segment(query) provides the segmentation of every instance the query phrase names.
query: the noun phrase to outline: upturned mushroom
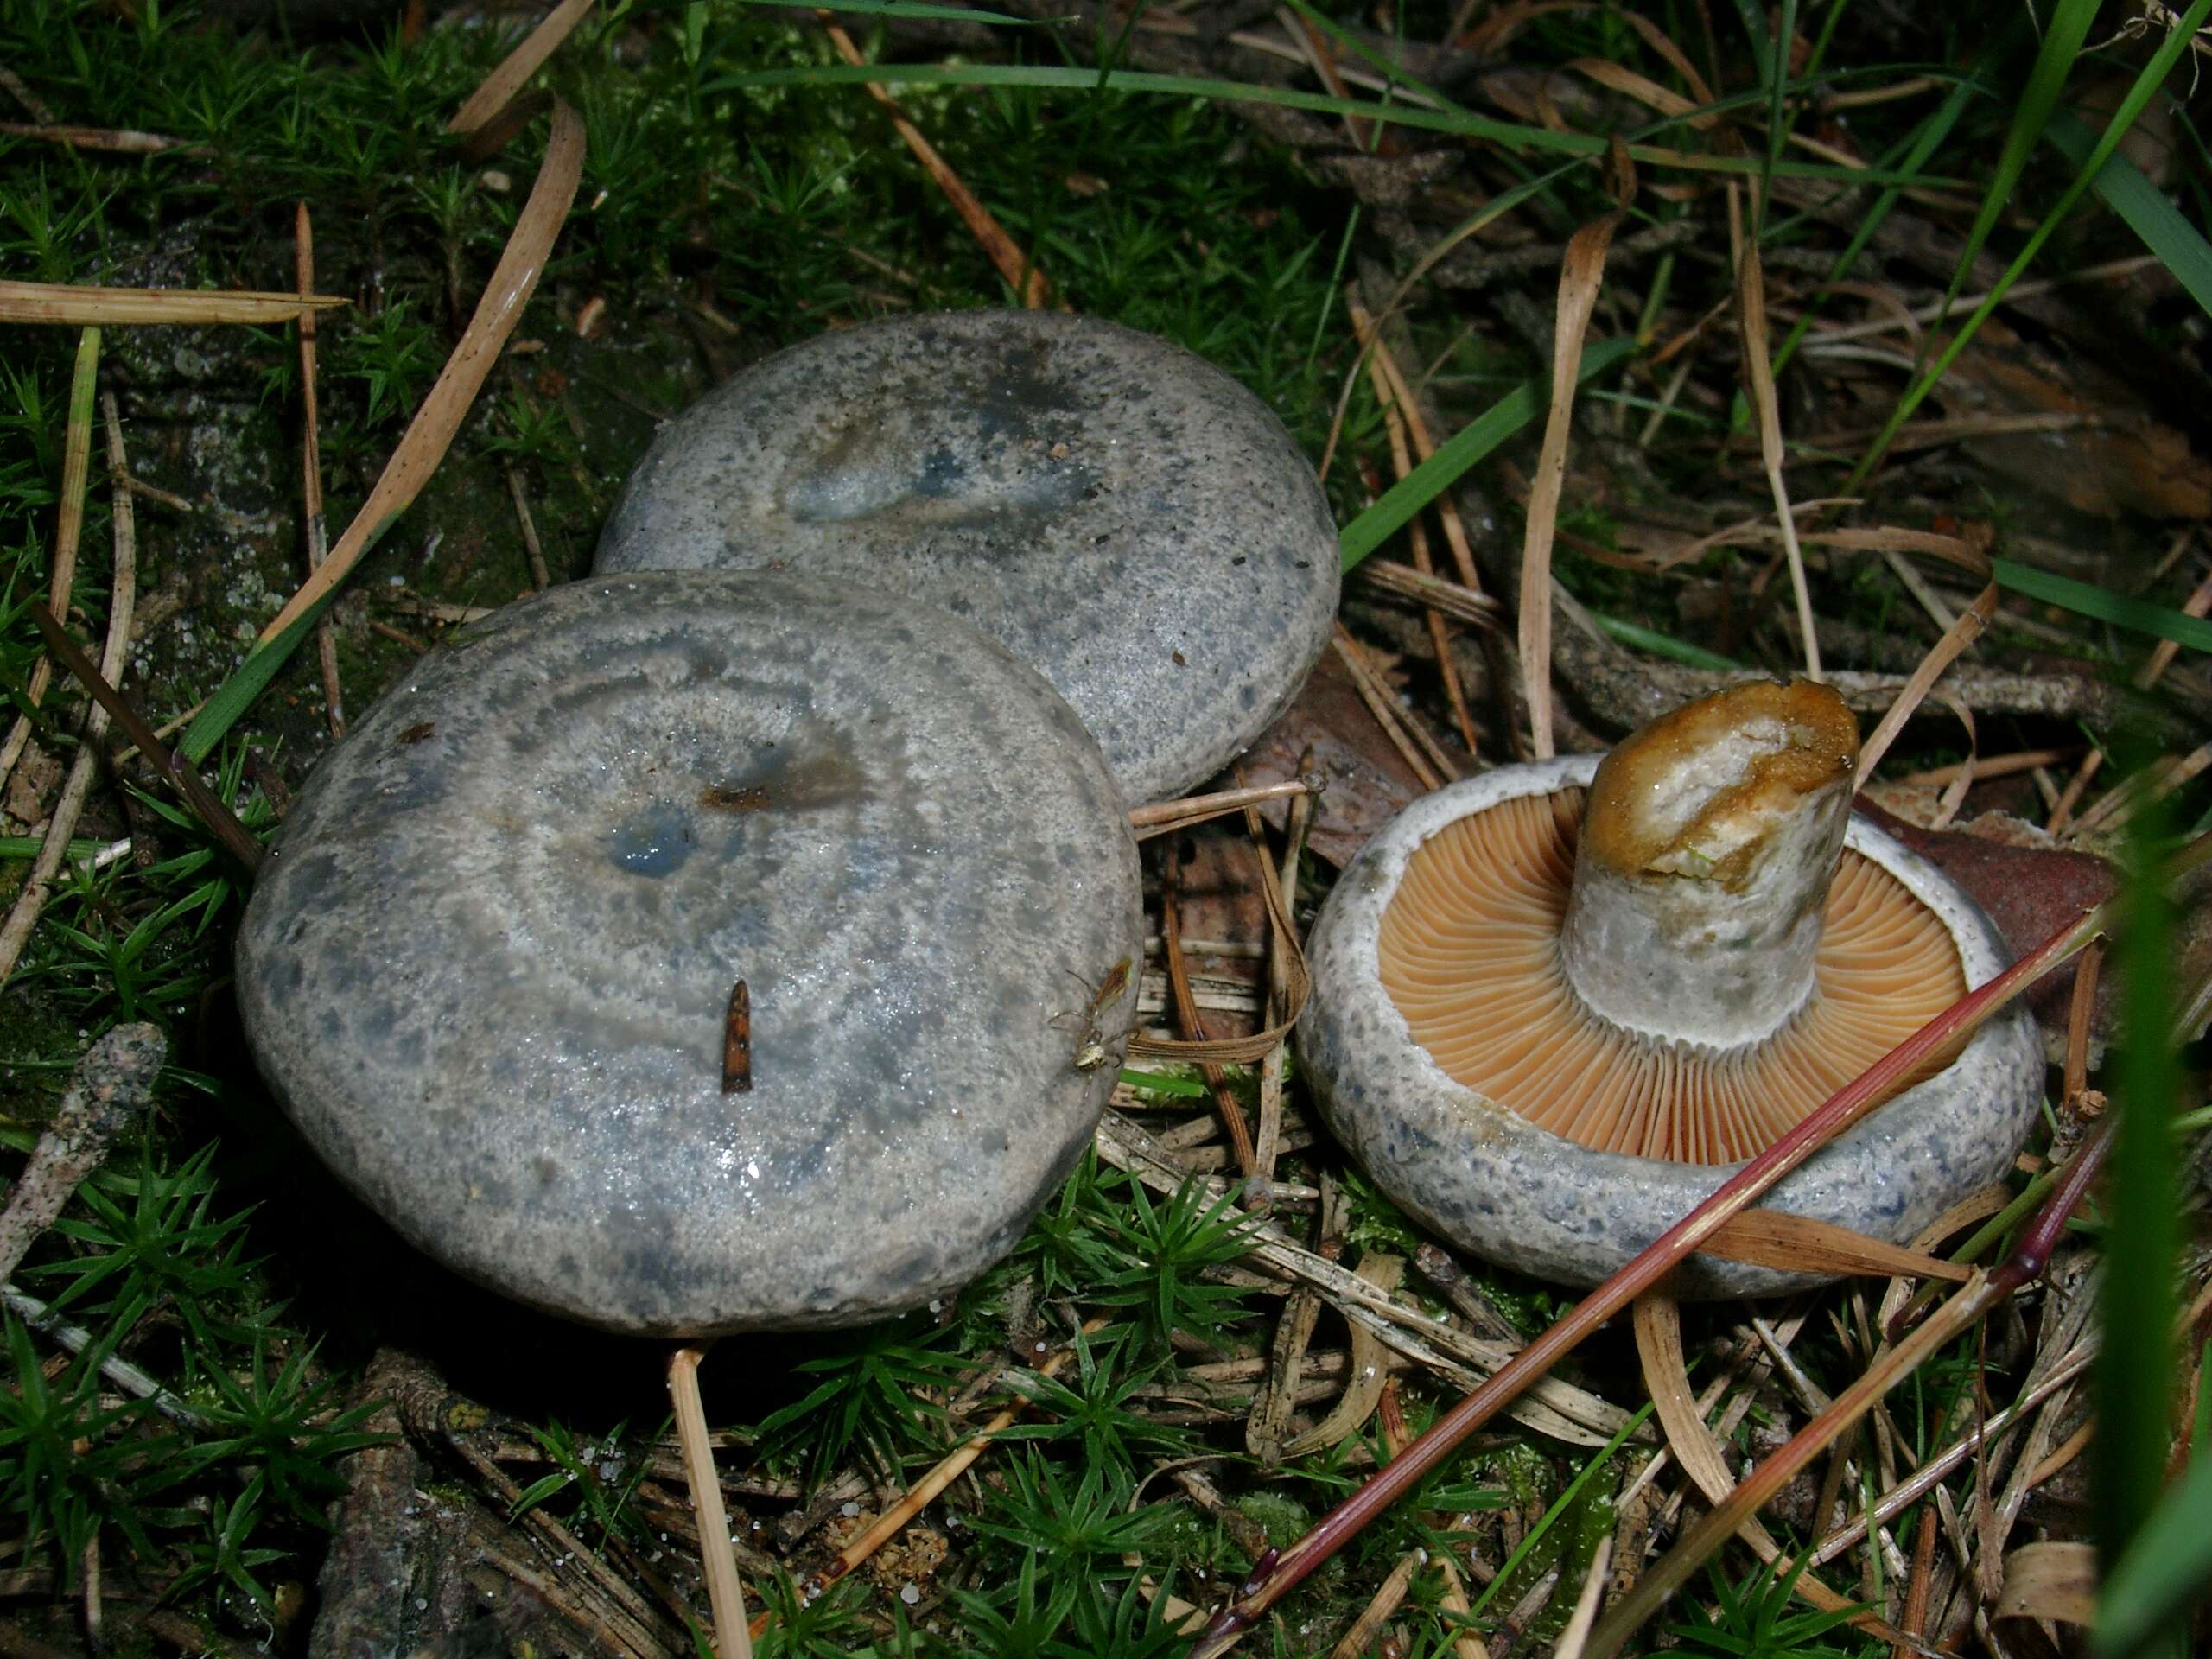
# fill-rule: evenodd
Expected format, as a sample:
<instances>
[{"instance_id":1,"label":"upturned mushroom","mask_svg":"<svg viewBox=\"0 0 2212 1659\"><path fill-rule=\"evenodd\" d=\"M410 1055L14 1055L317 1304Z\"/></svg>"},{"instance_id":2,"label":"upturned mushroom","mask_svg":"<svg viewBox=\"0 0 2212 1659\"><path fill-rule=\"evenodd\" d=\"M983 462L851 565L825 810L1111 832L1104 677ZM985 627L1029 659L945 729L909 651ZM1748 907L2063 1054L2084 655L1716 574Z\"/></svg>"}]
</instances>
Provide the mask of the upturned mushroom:
<instances>
[{"instance_id":1,"label":"upturned mushroom","mask_svg":"<svg viewBox=\"0 0 2212 1659\"><path fill-rule=\"evenodd\" d=\"M259 1064L308 1141L339 1175L409 1239L452 1268L535 1306L613 1331L664 1336L858 1322L946 1295L1001 1255L1082 1151L1111 1090L1132 1013L1141 921L1135 844L1098 749L1045 680L971 628L928 607L771 576L690 572L590 579L508 607L422 662L315 771L270 850L238 946L239 1001Z\"/></svg>"},{"instance_id":2,"label":"upturned mushroom","mask_svg":"<svg viewBox=\"0 0 2212 1659\"><path fill-rule=\"evenodd\" d=\"M904 594L969 620L1047 676L1093 733L1133 805L1179 796L1239 753L1286 709L1328 642L1340 584L1336 530L1315 474L1272 410L1230 377L1169 342L1105 321L1050 313L987 310L893 319L824 334L771 356L712 392L663 431L630 479L602 536L596 569L768 568Z\"/></svg>"},{"instance_id":3,"label":"upturned mushroom","mask_svg":"<svg viewBox=\"0 0 2212 1659\"><path fill-rule=\"evenodd\" d=\"M1805 683L1742 685L1692 702L1634 734L1607 755L1501 768L1419 800L1357 855L1325 907L1310 944L1314 989L1300 1036L1329 1122L1388 1192L1443 1234L1487 1259L1564 1282L1589 1285L1606 1277L1827 1096L2006 962L1993 928L1948 878L1849 811L1857 747L1856 722L1832 690ZM1769 1195L1768 1205L1900 1243L2008 1165L2033 1123L2041 1096L2042 1065L2025 1012L2014 1008L1943 1055ZM1802 1275L1697 1256L1681 1284L1688 1294L1764 1294L1811 1282Z\"/></svg>"}]
</instances>

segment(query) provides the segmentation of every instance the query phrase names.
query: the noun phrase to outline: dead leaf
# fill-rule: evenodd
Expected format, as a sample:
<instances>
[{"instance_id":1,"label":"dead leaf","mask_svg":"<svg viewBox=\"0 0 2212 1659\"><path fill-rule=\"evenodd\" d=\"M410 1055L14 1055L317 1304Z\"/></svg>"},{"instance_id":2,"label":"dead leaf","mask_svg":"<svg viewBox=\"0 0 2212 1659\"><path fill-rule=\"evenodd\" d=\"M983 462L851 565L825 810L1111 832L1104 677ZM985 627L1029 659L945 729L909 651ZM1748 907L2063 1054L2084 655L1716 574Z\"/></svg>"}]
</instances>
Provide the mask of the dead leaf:
<instances>
[{"instance_id":1,"label":"dead leaf","mask_svg":"<svg viewBox=\"0 0 2212 1659\"><path fill-rule=\"evenodd\" d=\"M2077 418L2084 423L2063 431L1996 433L1967 439L1964 447L1975 460L2017 482L2057 498L2080 512L2108 518L2126 511L2163 519L2195 519L2212 516L2212 465L2194 454L2183 433L2152 417L2122 385L2099 384L2086 366L2061 369L2012 337L1993 340L1986 325L1980 338L1955 361L1935 392L1948 417L1961 418L2037 416Z\"/></svg>"},{"instance_id":2,"label":"dead leaf","mask_svg":"<svg viewBox=\"0 0 2212 1659\"><path fill-rule=\"evenodd\" d=\"M1994 1618L2050 1619L2085 1626L2094 1618L2097 1582L2094 1546L2083 1542L2062 1541L2026 1544L2006 1556L2004 1583L1994 1610Z\"/></svg>"},{"instance_id":3,"label":"dead leaf","mask_svg":"<svg viewBox=\"0 0 2212 1659\"><path fill-rule=\"evenodd\" d=\"M9 780L4 805L5 815L28 831L46 822L48 800L60 780L62 767L58 759L47 753L37 743L28 744L12 776Z\"/></svg>"},{"instance_id":4,"label":"dead leaf","mask_svg":"<svg viewBox=\"0 0 2212 1659\"><path fill-rule=\"evenodd\" d=\"M1299 776L1300 755L1310 747L1327 788L1317 800L1308 844L1317 855L1341 868L1363 843L1425 790L1410 767L1380 730L1336 654L1326 653L1291 707L1254 743L1244 766L1246 782L1259 785ZM1261 809L1273 824L1281 825L1286 809L1281 802ZM1458 764L1469 765L1456 741L1441 740Z\"/></svg>"}]
</instances>

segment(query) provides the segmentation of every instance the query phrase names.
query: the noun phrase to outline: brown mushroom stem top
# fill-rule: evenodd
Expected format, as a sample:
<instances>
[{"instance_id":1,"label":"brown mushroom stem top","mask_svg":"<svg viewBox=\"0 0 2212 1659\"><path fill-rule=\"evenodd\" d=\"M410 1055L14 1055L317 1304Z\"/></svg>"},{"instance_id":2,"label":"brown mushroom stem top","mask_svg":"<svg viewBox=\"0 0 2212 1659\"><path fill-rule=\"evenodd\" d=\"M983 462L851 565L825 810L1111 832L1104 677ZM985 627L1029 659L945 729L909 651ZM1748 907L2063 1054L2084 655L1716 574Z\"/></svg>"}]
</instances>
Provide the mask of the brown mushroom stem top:
<instances>
[{"instance_id":1,"label":"brown mushroom stem top","mask_svg":"<svg viewBox=\"0 0 2212 1659\"><path fill-rule=\"evenodd\" d=\"M1600 1019L1643 1036L1723 1051L1764 1040L1789 1022L1812 995L1824 914L1843 845L1858 737L1854 718L1833 689L1810 682L1738 685L1691 702L1630 734L1601 763L1589 791L1560 941L1560 966L1575 995Z\"/></svg>"}]
</instances>

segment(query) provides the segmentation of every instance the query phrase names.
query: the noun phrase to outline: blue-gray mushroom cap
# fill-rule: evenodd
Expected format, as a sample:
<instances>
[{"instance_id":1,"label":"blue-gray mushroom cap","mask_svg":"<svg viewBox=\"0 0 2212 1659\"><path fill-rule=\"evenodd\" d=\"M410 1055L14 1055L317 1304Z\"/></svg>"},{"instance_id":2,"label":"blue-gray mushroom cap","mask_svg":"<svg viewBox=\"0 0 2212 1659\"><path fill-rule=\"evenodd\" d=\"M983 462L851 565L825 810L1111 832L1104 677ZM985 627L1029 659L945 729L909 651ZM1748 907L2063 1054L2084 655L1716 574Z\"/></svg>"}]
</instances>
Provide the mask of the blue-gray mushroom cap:
<instances>
[{"instance_id":1,"label":"blue-gray mushroom cap","mask_svg":"<svg viewBox=\"0 0 2212 1659\"><path fill-rule=\"evenodd\" d=\"M631 478L602 535L596 569L777 567L827 580L893 588L961 614L1043 671L1090 727L1133 804L1180 795L1241 753L1289 703L1326 644L1338 603L1339 569L1335 528L1313 470L1272 410L1228 375L1169 341L1095 319L1047 313L987 310L900 318L830 333L779 353L734 378L664 429Z\"/></svg>"},{"instance_id":2,"label":"blue-gray mushroom cap","mask_svg":"<svg viewBox=\"0 0 2212 1659\"><path fill-rule=\"evenodd\" d=\"M948 1294L1001 1255L1078 1157L1111 1090L1135 988L1126 970L1100 1007L1092 992L1141 947L1138 865L1122 800L1094 742L1043 678L962 622L901 600L756 575L686 573L594 578L510 606L422 660L311 776L270 849L238 944L238 995L255 1054L304 1135L335 1172L412 1242L456 1270L537 1307L614 1331L666 1336L861 1322ZM749 1043L730 1020L738 981L750 999Z\"/></svg>"}]
</instances>

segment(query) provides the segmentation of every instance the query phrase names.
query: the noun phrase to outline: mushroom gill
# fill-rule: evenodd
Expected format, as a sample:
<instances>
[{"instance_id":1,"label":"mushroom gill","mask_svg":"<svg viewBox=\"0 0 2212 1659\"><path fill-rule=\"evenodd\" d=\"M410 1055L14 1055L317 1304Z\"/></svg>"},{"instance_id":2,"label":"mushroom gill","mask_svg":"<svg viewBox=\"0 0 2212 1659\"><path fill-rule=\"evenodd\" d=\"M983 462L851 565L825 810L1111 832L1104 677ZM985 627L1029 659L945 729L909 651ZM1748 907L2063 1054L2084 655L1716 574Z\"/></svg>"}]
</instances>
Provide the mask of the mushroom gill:
<instances>
[{"instance_id":1,"label":"mushroom gill","mask_svg":"<svg viewBox=\"0 0 2212 1659\"><path fill-rule=\"evenodd\" d=\"M1568 982L1560 952L1586 791L1569 789L1509 800L1450 823L1416 849L1382 918L1377 950L1382 983L1419 1045L1457 1082L1512 1109L1537 1127L1592 1148L1687 1162L1727 1163L1751 1157L1966 991L1958 950L1943 922L1891 874L1847 849L1827 895L1811 993L1770 1037L1728 1046L1647 1034L1596 1017ZM1963 1044L1953 1044L1897 1087L1897 1093L1949 1065Z\"/></svg>"}]
</instances>

